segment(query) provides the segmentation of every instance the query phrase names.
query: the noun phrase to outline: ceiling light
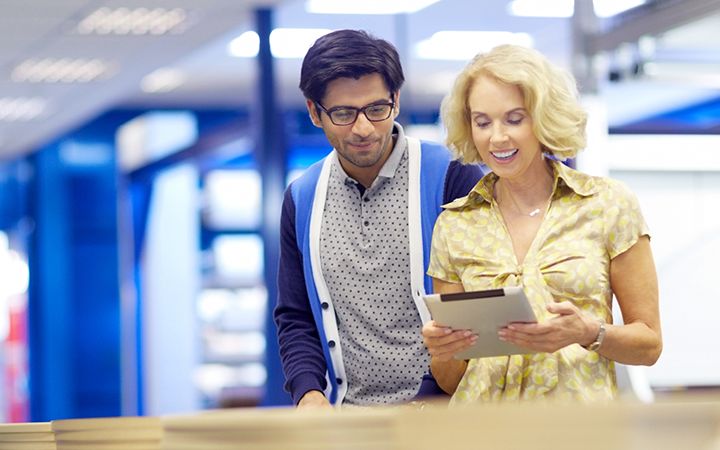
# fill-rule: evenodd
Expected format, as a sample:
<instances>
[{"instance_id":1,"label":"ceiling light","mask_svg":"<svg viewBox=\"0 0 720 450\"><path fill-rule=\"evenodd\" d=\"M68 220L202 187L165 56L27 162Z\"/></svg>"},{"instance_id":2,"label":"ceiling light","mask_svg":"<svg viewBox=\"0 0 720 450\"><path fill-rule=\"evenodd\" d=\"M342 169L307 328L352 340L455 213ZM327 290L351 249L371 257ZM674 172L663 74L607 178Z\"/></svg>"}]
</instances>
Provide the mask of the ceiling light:
<instances>
[{"instance_id":1,"label":"ceiling light","mask_svg":"<svg viewBox=\"0 0 720 450\"><path fill-rule=\"evenodd\" d=\"M533 39L528 33L515 33L500 31L442 31L433 34L430 38L418 42L415 47L416 55L422 59L449 60L469 60L479 53L487 51L496 46L503 44L514 44L529 47L533 47Z\"/></svg>"},{"instance_id":2,"label":"ceiling light","mask_svg":"<svg viewBox=\"0 0 720 450\"><path fill-rule=\"evenodd\" d=\"M507 7L508 13L515 16L530 17L543 17L566 18L571 17L574 12L574 0L547 0L543 1L531 0L512 0Z\"/></svg>"},{"instance_id":3,"label":"ceiling light","mask_svg":"<svg viewBox=\"0 0 720 450\"><path fill-rule=\"evenodd\" d=\"M272 55L277 58L303 58L309 49L318 38L328 33L333 30L327 29L295 28L277 28L272 31L270 35L270 43ZM231 56L238 57L253 57L257 56L259 47L259 38L256 32L252 31L247 31L231 41L228 45L228 52Z\"/></svg>"},{"instance_id":4,"label":"ceiling light","mask_svg":"<svg viewBox=\"0 0 720 450\"><path fill-rule=\"evenodd\" d=\"M161 35L169 33L179 33L184 31L187 17L186 10L179 8L168 9L162 8L138 8L132 9L123 7L115 9L104 7L96 10L86 17L78 24L76 29L79 34L98 34L105 35L109 34L124 35Z\"/></svg>"},{"instance_id":5,"label":"ceiling light","mask_svg":"<svg viewBox=\"0 0 720 450\"><path fill-rule=\"evenodd\" d=\"M425 8L439 1L440 0L365 0L361 1L317 0L308 0L305 4L305 9L307 13L328 14L390 14L413 13Z\"/></svg>"},{"instance_id":6,"label":"ceiling light","mask_svg":"<svg viewBox=\"0 0 720 450\"><path fill-rule=\"evenodd\" d=\"M99 59L44 58L46 59L29 59L24 61L14 68L11 74L11 79L16 82L47 83L81 83L93 81L108 73L109 69L109 65L105 62Z\"/></svg>"},{"instance_id":7,"label":"ceiling light","mask_svg":"<svg viewBox=\"0 0 720 450\"><path fill-rule=\"evenodd\" d=\"M320 37L328 33L333 30L325 29L299 28L277 28L272 31L270 35L270 43L273 56L277 58L303 58L309 49L315 42Z\"/></svg>"},{"instance_id":8,"label":"ceiling light","mask_svg":"<svg viewBox=\"0 0 720 450\"><path fill-rule=\"evenodd\" d=\"M253 31L246 31L239 36L233 39L228 45L227 49L229 54L234 57L253 57L257 56L259 49L259 37L257 33Z\"/></svg>"},{"instance_id":9,"label":"ceiling light","mask_svg":"<svg viewBox=\"0 0 720 450\"><path fill-rule=\"evenodd\" d=\"M595 14L599 17L605 18L619 14L627 10L634 8L643 4L647 1L644 0L594 0L593 2Z\"/></svg>"},{"instance_id":10,"label":"ceiling light","mask_svg":"<svg viewBox=\"0 0 720 450\"><path fill-rule=\"evenodd\" d=\"M527 17L544 17L565 18L572 17L574 13L574 0L546 0L541 2L536 0L512 0L507 7L508 11L511 15ZM647 0L593 0L594 13L599 17L606 18L619 14L627 10L638 6L644 4Z\"/></svg>"},{"instance_id":11,"label":"ceiling light","mask_svg":"<svg viewBox=\"0 0 720 450\"><path fill-rule=\"evenodd\" d=\"M154 71L143 78L140 85L142 90L147 93L163 93L172 91L183 84L186 80L184 73L179 70L170 68L163 68Z\"/></svg>"},{"instance_id":12,"label":"ceiling light","mask_svg":"<svg viewBox=\"0 0 720 450\"><path fill-rule=\"evenodd\" d=\"M13 98L5 97L0 99L0 121L24 121L31 120L39 116L45 110L46 102L44 99L36 97L21 97Z\"/></svg>"}]
</instances>

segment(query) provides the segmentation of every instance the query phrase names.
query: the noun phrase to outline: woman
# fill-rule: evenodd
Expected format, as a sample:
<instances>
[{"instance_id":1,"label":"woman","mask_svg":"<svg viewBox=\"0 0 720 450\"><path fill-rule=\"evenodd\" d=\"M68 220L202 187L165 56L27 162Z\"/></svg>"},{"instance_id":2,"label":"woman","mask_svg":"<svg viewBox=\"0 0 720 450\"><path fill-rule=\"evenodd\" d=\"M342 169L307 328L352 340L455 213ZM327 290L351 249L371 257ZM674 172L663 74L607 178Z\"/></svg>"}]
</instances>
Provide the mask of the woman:
<instances>
[{"instance_id":1,"label":"woman","mask_svg":"<svg viewBox=\"0 0 720 450\"><path fill-rule=\"evenodd\" d=\"M635 197L620 182L579 173L558 161L573 157L585 146L586 113L580 108L573 80L536 51L506 44L474 58L458 77L441 110L448 133L447 143L463 163L483 162L492 169L467 196L446 205L435 226L429 270L436 292L447 293L522 285L538 318L538 324L511 324L497 332L500 339L540 353L458 361L453 355L473 344L476 338L469 331L451 330L430 320L423 328L423 339L431 355L431 370L445 392L454 393L453 403L538 399L596 401L612 399L616 392L614 362L633 365L653 365L662 351L656 275L646 225ZM624 325L612 325L613 293L622 313Z\"/></svg>"}]
</instances>

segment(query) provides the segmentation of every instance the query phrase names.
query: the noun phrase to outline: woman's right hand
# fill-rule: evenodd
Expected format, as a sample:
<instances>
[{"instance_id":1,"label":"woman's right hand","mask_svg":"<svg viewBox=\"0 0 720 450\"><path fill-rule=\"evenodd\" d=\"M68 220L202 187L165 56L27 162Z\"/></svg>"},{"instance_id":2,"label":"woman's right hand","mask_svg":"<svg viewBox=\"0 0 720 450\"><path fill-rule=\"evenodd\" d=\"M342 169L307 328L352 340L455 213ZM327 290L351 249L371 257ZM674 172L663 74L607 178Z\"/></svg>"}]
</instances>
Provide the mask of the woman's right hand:
<instances>
[{"instance_id":1,"label":"woman's right hand","mask_svg":"<svg viewBox=\"0 0 720 450\"><path fill-rule=\"evenodd\" d=\"M434 361L442 362L449 361L459 352L468 348L476 342L478 337L469 330L454 330L448 327L438 324L434 320L430 320L423 326L422 331L423 341Z\"/></svg>"}]
</instances>

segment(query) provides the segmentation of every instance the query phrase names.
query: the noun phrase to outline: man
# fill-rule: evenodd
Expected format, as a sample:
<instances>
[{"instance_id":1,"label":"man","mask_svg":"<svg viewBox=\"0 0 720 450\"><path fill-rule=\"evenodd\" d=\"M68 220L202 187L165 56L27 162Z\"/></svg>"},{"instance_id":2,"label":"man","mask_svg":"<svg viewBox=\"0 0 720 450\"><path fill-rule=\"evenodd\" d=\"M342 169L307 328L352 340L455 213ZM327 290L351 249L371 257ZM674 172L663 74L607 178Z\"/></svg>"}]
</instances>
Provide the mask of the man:
<instances>
[{"instance_id":1,"label":"man","mask_svg":"<svg viewBox=\"0 0 720 450\"><path fill-rule=\"evenodd\" d=\"M468 193L482 174L477 166L463 166L451 160L446 148L406 137L402 127L393 121L400 109L400 89L405 77L395 47L362 31L338 30L319 38L307 53L302 64L300 84L312 122L322 129L335 150L292 183L285 193L282 214L278 301L274 314L278 329L280 352L286 378L285 387L299 407L326 406L331 404L376 405L400 403L411 400L422 390L432 389L434 381L428 374L429 355L421 340L421 325L430 318L421 296L432 289L426 273L432 229L441 205Z\"/></svg>"}]
</instances>

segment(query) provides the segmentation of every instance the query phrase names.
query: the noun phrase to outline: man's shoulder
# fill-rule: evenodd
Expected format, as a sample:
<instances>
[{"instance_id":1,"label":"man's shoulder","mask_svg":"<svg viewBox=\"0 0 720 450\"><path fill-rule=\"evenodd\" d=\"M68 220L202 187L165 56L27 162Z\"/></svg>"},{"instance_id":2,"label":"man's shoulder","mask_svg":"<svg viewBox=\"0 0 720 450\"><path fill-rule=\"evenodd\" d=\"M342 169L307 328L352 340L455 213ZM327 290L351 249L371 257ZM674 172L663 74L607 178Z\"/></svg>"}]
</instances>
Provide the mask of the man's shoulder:
<instances>
[{"instance_id":1,"label":"man's shoulder","mask_svg":"<svg viewBox=\"0 0 720 450\"><path fill-rule=\"evenodd\" d=\"M421 163L425 168L429 165L439 169L443 168L446 169L452 158L451 152L442 144L434 141L426 140L419 140L421 151Z\"/></svg>"},{"instance_id":2,"label":"man's shoulder","mask_svg":"<svg viewBox=\"0 0 720 450\"><path fill-rule=\"evenodd\" d=\"M293 180L290 184L288 188L293 192L303 189L314 189L314 188L318 181L322 167L327 157L325 157L314 163L302 172L303 173Z\"/></svg>"},{"instance_id":3,"label":"man's shoulder","mask_svg":"<svg viewBox=\"0 0 720 450\"><path fill-rule=\"evenodd\" d=\"M435 141L420 139L421 147L423 151L429 151L435 153L446 155L451 155L450 150L446 146L441 143Z\"/></svg>"}]
</instances>

